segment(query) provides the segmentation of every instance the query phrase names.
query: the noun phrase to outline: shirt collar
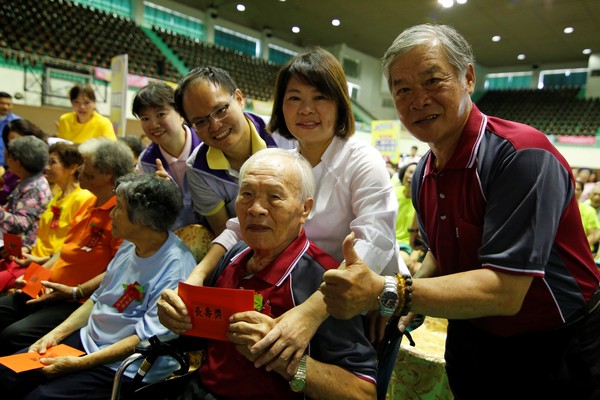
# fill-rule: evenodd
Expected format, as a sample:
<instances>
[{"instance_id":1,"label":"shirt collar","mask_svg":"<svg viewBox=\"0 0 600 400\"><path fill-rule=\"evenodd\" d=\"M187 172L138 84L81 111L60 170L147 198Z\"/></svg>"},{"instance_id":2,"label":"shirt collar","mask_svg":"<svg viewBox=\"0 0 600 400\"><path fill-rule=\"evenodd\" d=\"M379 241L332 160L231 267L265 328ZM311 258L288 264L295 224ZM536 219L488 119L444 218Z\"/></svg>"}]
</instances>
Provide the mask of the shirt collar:
<instances>
[{"instance_id":1,"label":"shirt collar","mask_svg":"<svg viewBox=\"0 0 600 400\"><path fill-rule=\"evenodd\" d=\"M302 229L300 235L269 265L259 272L253 275L254 278L260 279L268 283L273 286L280 286L287 278L305 252L309 249L310 243L306 237L304 229ZM247 263L253 253L252 249L248 248L232 259L231 265L235 268L236 273L242 273L245 269Z\"/></svg>"},{"instance_id":2,"label":"shirt collar","mask_svg":"<svg viewBox=\"0 0 600 400\"><path fill-rule=\"evenodd\" d=\"M443 169L457 169L472 168L475 164L477 152L487 125L487 117L484 113L483 115L474 103L471 111L459 139L453 154ZM435 156L431 151L425 166L424 175L435 173Z\"/></svg>"},{"instance_id":3,"label":"shirt collar","mask_svg":"<svg viewBox=\"0 0 600 400\"><path fill-rule=\"evenodd\" d=\"M229 162L221 150L211 146L210 145L207 154L207 162L210 169L221 170L228 170L230 166ZM251 155L267 147L266 143L260 136L255 126L249 119L246 115L245 118L250 130L251 137L252 151Z\"/></svg>"}]
</instances>

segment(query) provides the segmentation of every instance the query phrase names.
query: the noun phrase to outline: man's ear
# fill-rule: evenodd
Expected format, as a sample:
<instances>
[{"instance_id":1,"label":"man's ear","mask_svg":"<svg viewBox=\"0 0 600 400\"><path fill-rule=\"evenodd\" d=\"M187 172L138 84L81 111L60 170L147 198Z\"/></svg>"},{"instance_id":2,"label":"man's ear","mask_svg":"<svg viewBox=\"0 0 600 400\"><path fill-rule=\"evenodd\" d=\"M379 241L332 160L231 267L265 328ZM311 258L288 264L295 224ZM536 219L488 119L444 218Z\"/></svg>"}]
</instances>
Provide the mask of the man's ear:
<instances>
[{"instance_id":1,"label":"man's ear","mask_svg":"<svg viewBox=\"0 0 600 400\"><path fill-rule=\"evenodd\" d=\"M314 197L310 197L305 200L303 207L302 215L303 219L302 223L304 223L308 217L310 213L314 204Z\"/></svg>"},{"instance_id":2,"label":"man's ear","mask_svg":"<svg viewBox=\"0 0 600 400\"><path fill-rule=\"evenodd\" d=\"M475 86L476 82L476 78L473 64L469 64L466 72L465 77L466 87L469 94L473 94Z\"/></svg>"}]
</instances>

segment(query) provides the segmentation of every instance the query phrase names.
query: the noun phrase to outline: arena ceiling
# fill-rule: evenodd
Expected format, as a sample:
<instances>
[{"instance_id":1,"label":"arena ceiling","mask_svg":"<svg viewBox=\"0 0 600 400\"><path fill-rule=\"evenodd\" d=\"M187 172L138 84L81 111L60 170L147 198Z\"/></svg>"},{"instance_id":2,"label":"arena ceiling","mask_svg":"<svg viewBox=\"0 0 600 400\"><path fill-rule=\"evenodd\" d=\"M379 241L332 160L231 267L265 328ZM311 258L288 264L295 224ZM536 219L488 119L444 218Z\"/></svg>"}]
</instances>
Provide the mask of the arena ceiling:
<instances>
[{"instance_id":1,"label":"arena ceiling","mask_svg":"<svg viewBox=\"0 0 600 400\"><path fill-rule=\"evenodd\" d=\"M594 53L600 53L600 0L470 0L465 4L457 4L450 8L444 8L435 0L195 0L175 0L180 3L205 12L212 6L220 18L260 31L269 26L273 36L303 47L312 45L331 46L344 43L350 47L380 59L387 48L402 29L418 23L435 22L449 24L458 29L472 45L478 64L490 68L499 68L521 64L529 66L553 63L586 63L588 56L581 52L588 47ZM331 23L332 18L341 19L341 25L335 28ZM247 9L243 12L236 11L236 5L240 3L244 4ZM569 26L574 28L573 33L567 35L562 31ZM300 33L294 34L290 28L295 25L301 28ZM501 40L495 43L490 39L495 35L501 36ZM517 60L518 54L526 54L525 60Z\"/></svg>"}]
</instances>

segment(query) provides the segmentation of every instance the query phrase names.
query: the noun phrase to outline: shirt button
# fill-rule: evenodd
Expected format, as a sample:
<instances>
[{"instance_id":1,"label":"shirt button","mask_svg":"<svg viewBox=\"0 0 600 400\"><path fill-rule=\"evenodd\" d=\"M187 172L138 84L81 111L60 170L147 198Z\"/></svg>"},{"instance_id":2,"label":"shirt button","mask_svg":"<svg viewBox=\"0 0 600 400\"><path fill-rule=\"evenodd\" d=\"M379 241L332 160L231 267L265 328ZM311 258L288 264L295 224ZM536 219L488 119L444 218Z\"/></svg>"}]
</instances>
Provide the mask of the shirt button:
<instances>
[{"instance_id":1,"label":"shirt button","mask_svg":"<svg viewBox=\"0 0 600 400\"><path fill-rule=\"evenodd\" d=\"M441 215L440 218L442 220L446 220L446 215L444 214L445 215Z\"/></svg>"},{"instance_id":2,"label":"shirt button","mask_svg":"<svg viewBox=\"0 0 600 400\"><path fill-rule=\"evenodd\" d=\"M440 193L439 196L441 199L445 199L446 196L444 195L446 194Z\"/></svg>"}]
</instances>

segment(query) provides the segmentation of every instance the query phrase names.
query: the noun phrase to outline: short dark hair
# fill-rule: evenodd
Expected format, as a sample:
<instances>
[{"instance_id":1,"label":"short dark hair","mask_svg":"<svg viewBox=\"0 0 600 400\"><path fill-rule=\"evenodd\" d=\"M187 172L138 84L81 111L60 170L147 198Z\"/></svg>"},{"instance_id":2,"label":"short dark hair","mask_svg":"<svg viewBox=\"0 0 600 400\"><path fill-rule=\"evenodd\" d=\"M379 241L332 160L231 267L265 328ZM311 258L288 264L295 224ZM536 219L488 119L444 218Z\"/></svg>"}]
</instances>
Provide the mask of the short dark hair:
<instances>
[{"instance_id":1,"label":"short dark hair","mask_svg":"<svg viewBox=\"0 0 600 400\"><path fill-rule=\"evenodd\" d=\"M146 108L155 107L171 106L171 107L175 108L174 89L165 83L151 83L139 90L133 100L132 107L132 111L133 115L139 118L140 113Z\"/></svg>"},{"instance_id":2,"label":"short dark hair","mask_svg":"<svg viewBox=\"0 0 600 400\"><path fill-rule=\"evenodd\" d=\"M22 136L34 136L46 142L48 135L40 128L29 120L21 119L16 119L8 122L3 129L2 134L2 139L5 145L5 149L8 145L8 137L10 132L16 132Z\"/></svg>"},{"instance_id":3,"label":"short dark hair","mask_svg":"<svg viewBox=\"0 0 600 400\"><path fill-rule=\"evenodd\" d=\"M48 146L46 142L34 136L22 136L24 137L17 138L10 142L7 147L7 155L11 158L19 161L24 169L30 173L35 175L43 171L48 161L49 155Z\"/></svg>"},{"instance_id":4,"label":"short dark hair","mask_svg":"<svg viewBox=\"0 0 600 400\"><path fill-rule=\"evenodd\" d=\"M188 87L192 84L196 84L199 82L209 82L227 91L231 94L235 93L238 87L234 80L226 70L212 66L205 66L203 67L198 67L192 70L180 81L174 94L175 106L176 111L183 117L185 121L189 123L187 116L183 107L183 96Z\"/></svg>"},{"instance_id":5,"label":"short dark hair","mask_svg":"<svg viewBox=\"0 0 600 400\"><path fill-rule=\"evenodd\" d=\"M60 141L53 144L49 147L49 154L56 153L59 157L62 165L66 167L70 167L74 165L79 166L83 164L83 157L80 152L77 144Z\"/></svg>"},{"instance_id":6,"label":"short dark hair","mask_svg":"<svg viewBox=\"0 0 600 400\"><path fill-rule=\"evenodd\" d=\"M9 93L5 92L0 92L0 98L8 98L12 99L12 97Z\"/></svg>"},{"instance_id":7,"label":"short dark hair","mask_svg":"<svg viewBox=\"0 0 600 400\"><path fill-rule=\"evenodd\" d=\"M79 84L77 84L71 88L69 92L69 97L71 101L72 101L76 100L79 95L84 95L90 99L91 100L95 102L96 100L94 89L88 84L83 85Z\"/></svg>"},{"instance_id":8,"label":"short dark hair","mask_svg":"<svg viewBox=\"0 0 600 400\"><path fill-rule=\"evenodd\" d=\"M402 181L407 170L411 165L415 165L419 164L415 162L411 162L407 164L402 166L398 171L398 175L400 183L402 183Z\"/></svg>"},{"instance_id":9,"label":"short dark hair","mask_svg":"<svg viewBox=\"0 0 600 400\"><path fill-rule=\"evenodd\" d=\"M115 190L116 195L122 198L126 204L128 216L131 222L137 224L145 226L155 230L168 230L176 220L183 206L181 193L177 186L170 181L158 178L151 174L129 174L117 179Z\"/></svg>"},{"instance_id":10,"label":"short dark hair","mask_svg":"<svg viewBox=\"0 0 600 400\"><path fill-rule=\"evenodd\" d=\"M342 67L338 60L329 52L319 47L315 47L290 59L280 70L277 76L272 114L267 129L272 133L276 131L284 137L290 139L294 139L286 124L283 113L283 103L288 82L292 78L296 78L302 82L315 87L326 96L337 104L338 109L335 130L335 135L342 138L346 138L354 134L355 126L355 121L351 106L351 102L348 92L348 87L345 75Z\"/></svg>"}]
</instances>

